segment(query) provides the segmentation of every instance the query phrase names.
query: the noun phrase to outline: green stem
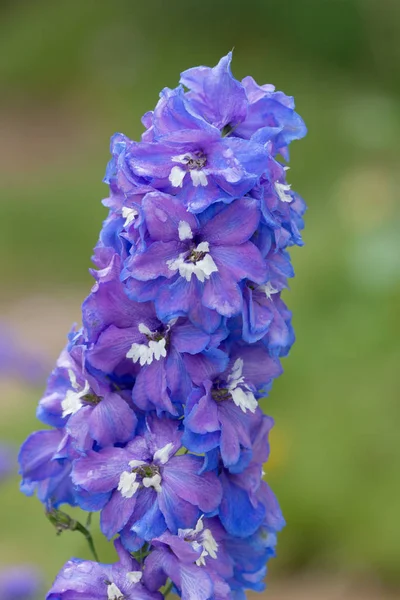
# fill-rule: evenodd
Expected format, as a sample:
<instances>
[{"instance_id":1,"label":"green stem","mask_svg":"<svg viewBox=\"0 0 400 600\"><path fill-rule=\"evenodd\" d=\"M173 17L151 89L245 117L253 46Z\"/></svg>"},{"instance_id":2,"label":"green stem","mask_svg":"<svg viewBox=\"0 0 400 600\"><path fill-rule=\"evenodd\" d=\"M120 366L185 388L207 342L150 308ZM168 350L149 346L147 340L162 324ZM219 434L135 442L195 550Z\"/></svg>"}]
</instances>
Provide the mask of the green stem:
<instances>
[{"instance_id":1,"label":"green stem","mask_svg":"<svg viewBox=\"0 0 400 600\"><path fill-rule=\"evenodd\" d=\"M165 588L164 592L163 593L165 599L169 594L171 591L173 586L173 582L171 580L170 582Z\"/></svg>"},{"instance_id":2,"label":"green stem","mask_svg":"<svg viewBox=\"0 0 400 600\"><path fill-rule=\"evenodd\" d=\"M96 562L100 562L95 548L94 543L92 536L88 530L81 523L77 522L75 522L75 527L70 530L74 531L78 531L82 533L86 539L88 543L91 552Z\"/></svg>"},{"instance_id":3,"label":"green stem","mask_svg":"<svg viewBox=\"0 0 400 600\"><path fill-rule=\"evenodd\" d=\"M55 527L58 535L60 535L64 530L77 531L83 534L88 543L91 552L96 561L100 562L94 545L93 539L88 529L79 522L72 518L66 513L53 507L49 507L46 511L46 516ZM90 526L91 520L91 514L90 512L87 525Z\"/></svg>"}]
</instances>

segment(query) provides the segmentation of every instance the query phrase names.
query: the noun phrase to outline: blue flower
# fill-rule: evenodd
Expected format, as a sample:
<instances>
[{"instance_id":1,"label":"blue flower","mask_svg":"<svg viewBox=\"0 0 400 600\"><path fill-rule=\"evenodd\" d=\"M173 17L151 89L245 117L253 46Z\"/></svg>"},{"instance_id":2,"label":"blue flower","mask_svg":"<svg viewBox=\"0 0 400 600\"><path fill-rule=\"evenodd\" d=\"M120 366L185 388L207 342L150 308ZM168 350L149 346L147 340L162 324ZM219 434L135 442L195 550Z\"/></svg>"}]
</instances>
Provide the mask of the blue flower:
<instances>
[{"instance_id":1,"label":"blue flower","mask_svg":"<svg viewBox=\"0 0 400 600\"><path fill-rule=\"evenodd\" d=\"M103 203L109 210L93 255L95 285L82 305L82 328L71 332L38 406L37 417L52 429L32 433L20 450L21 491L29 495L35 492L50 512L62 503L100 514L101 530L108 539L115 537L120 560L112 566L73 558L61 570L46 599L158 600L163 585L186 600L243 600L245 589L262 590L267 561L275 554L276 534L285 524L276 498L263 476L263 465L269 458L269 434L274 421L262 413L259 403L282 371L280 359L287 355L294 341L291 313L281 297L294 273L289 254L290 246L301 245L305 203L292 188L287 176L288 144L306 134L305 125L294 109L293 99L269 85L259 85L249 76L238 82L231 73L231 52L214 67L196 67L183 72L177 89L164 89L154 110L145 114L142 121L146 129L139 143L118 132L111 140L111 158L104 177L110 193Z\"/></svg>"}]
</instances>

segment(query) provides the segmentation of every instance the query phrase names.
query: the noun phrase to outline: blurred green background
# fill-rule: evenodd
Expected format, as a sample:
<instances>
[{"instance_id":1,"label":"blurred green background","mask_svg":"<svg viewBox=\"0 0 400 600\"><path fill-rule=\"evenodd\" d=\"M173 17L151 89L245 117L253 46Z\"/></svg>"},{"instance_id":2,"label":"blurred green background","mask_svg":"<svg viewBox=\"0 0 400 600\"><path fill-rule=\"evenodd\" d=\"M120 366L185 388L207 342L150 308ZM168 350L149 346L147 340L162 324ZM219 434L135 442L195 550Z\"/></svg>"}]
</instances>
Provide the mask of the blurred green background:
<instances>
[{"instance_id":1,"label":"blurred green background","mask_svg":"<svg viewBox=\"0 0 400 600\"><path fill-rule=\"evenodd\" d=\"M304 248L292 252L297 276L285 298L294 313L297 342L284 365L285 373L276 383L264 407L276 420L267 475L282 505L288 525L279 538L278 557L271 565L272 580L310 572L325 573L334 578L365 578L391 585L400 584L400 448L398 432L400 423L400 315L400 169L400 2L396 0L246 0L215 1L112 0L2 0L0 7L0 235L2 320L14 328L16 338L34 353L48 356L49 369L63 343L70 324L79 318L80 303L90 288L90 255L106 212L99 201L108 194L102 179L108 156L108 139L116 130L138 140L142 130L139 117L156 104L160 89L177 85L180 71L197 64L213 65L234 46L233 74L239 79L248 74L295 96L297 109L310 129L306 139L292 144L290 180L308 204ZM66 533L59 540L43 515L39 501L18 494L16 477L0 489L0 563L33 562L42 568L49 581L72 554L88 558L86 546L77 533ZM5 377L0 383L1 405L0 437L17 445L38 425L34 409L42 391ZM99 542L103 560L112 556Z\"/></svg>"}]
</instances>

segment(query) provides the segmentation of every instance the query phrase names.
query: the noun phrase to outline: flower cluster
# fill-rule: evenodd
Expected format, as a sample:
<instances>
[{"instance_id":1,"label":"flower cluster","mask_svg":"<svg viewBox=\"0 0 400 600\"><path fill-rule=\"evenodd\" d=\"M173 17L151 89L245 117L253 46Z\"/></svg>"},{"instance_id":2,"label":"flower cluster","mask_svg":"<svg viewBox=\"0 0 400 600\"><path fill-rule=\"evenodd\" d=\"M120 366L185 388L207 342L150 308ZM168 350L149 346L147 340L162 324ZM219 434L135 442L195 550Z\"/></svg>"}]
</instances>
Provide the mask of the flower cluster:
<instances>
[{"instance_id":1,"label":"flower cluster","mask_svg":"<svg viewBox=\"0 0 400 600\"><path fill-rule=\"evenodd\" d=\"M305 205L286 181L289 142L306 134L304 123L294 110L293 99L267 85L260 86L249 76L240 82L231 75L229 53L215 68L199 67L184 71L178 88L162 90L156 109L142 117L145 130L140 143L116 133L111 141L111 159L104 177L111 193L103 203L110 209L93 256L95 285L82 307L82 329L71 332L38 409L38 418L52 428L31 434L20 451L23 492L36 494L51 509L65 503L91 512L100 511L101 532L115 543L120 559L114 566L73 559L65 565L46 598L56 600L75 598L114 600L157 599L172 589L185 600L243 598L245 589L262 590L266 562L274 553L276 532L285 524L277 502L263 475L263 465L268 459L271 418L263 414L258 403L281 372L280 358L287 354L294 340L290 314L280 295L293 273L287 247L302 244L300 233Z\"/></svg>"}]
</instances>

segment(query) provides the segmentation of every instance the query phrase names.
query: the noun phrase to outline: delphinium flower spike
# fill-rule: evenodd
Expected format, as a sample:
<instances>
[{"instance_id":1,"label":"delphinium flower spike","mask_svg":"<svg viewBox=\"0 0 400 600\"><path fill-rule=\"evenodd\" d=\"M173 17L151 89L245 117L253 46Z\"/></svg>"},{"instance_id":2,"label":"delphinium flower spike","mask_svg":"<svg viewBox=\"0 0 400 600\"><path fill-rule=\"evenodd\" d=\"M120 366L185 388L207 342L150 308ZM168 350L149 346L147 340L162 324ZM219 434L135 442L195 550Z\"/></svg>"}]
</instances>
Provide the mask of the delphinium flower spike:
<instances>
[{"instance_id":1,"label":"delphinium flower spike","mask_svg":"<svg viewBox=\"0 0 400 600\"><path fill-rule=\"evenodd\" d=\"M104 203L109 210L93 255L95 285L82 307L82 329L71 332L37 411L38 419L52 428L31 434L19 454L24 493L35 493L53 515L62 503L99 513L101 530L108 539L114 538L120 561L112 566L73 558L62 568L46 598L53 600L76 598L113 600L158 599L172 590L185 600L241 599L246 589L263 590L267 560L274 555L277 533L285 525L277 500L263 477L263 465L268 459L272 419L262 413L259 402L282 371L280 358L287 355L294 340L290 312L280 296L293 272L287 248L300 244L305 204L286 181L289 143L307 133L302 119L295 113L293 99L269 85L258 85L250 76L238 81L231 75L229 53L214 68L198 67L183 72L179 87L162 91L156 108L142 117L145 130L140 143L116 133L111 140L111 158L104 177L110 192Z\"/></svg>"}]
</instances>

